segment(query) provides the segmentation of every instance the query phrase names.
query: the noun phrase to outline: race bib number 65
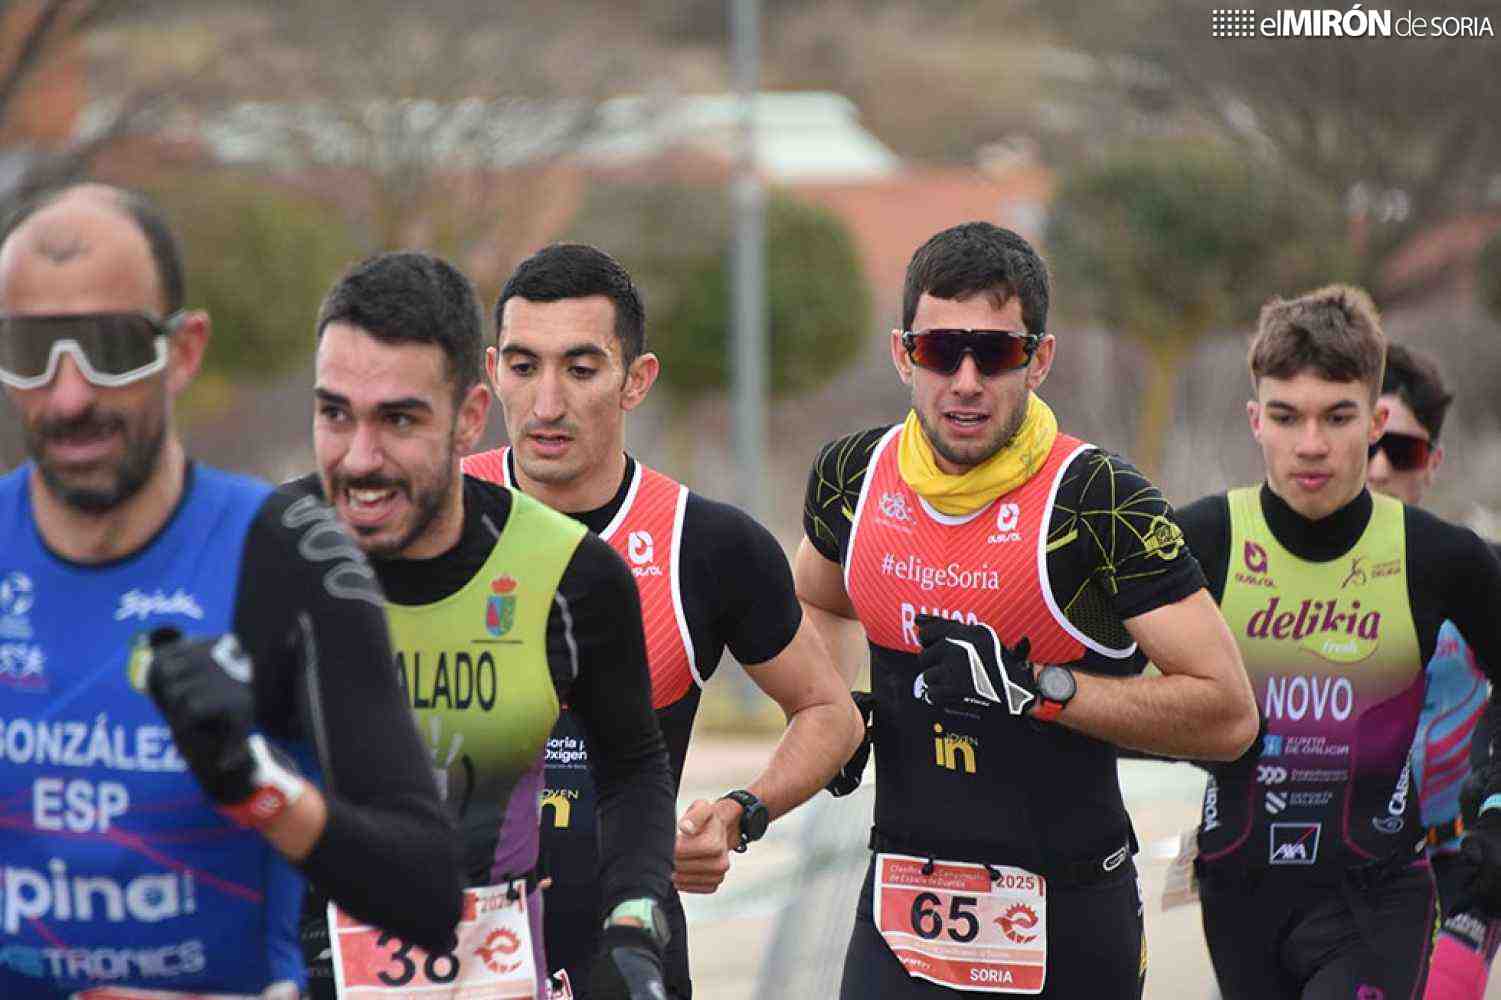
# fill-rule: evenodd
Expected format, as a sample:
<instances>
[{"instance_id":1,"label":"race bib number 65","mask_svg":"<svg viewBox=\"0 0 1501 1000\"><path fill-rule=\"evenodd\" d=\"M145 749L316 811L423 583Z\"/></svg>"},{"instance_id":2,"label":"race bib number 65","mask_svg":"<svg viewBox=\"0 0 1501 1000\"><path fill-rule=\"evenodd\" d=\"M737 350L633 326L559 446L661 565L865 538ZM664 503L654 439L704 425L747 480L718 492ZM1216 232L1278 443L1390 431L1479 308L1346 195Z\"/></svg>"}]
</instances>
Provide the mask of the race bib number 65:
<instances>
[{"instance_id":1,"label":"race bib number 65","mask_svg":"<svg viewBox=\"0 0 1501 1000\"><path fill-rule=\"evenodd\" d=\"M536 1000L538 991L524 882L516 882L514 899L509 884L465 889L461 921L456 929L458 944L452 952L431 954L380 929L363 924L329 904L330 940L337 994L343 1000L392 1000L399 997L426 1000Z\"/></svg>"},{"instance_id":2,"label":"race bib number 65","mask_svg":"<svg viewBox=\"0 0 1501 1000\"><path fill-rule=\"evenodd\" d=\"M927 859L893 854L878 854L875 872L875 924L889 947L910 975L956 989L981 992L1039 994L1046 980L1046 881L1034 873L1012 867L993 867L999 874L994 880L985 865L936 861L926 873Z\"/></svg>"}]
</instances>

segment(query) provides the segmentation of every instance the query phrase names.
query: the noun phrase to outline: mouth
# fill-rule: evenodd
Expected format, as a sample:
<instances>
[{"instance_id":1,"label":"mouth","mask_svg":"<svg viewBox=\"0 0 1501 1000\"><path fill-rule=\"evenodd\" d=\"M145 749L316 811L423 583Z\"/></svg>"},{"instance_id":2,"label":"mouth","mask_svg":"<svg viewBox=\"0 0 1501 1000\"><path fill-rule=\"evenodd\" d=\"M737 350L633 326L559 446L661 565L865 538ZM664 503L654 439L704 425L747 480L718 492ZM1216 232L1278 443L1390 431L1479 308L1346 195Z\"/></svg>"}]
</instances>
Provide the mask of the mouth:
<instances>
[{"instance_id":1,"label":"mouth","mask_svg":"<svg viewBox=\"0 0 1501 1000\"><path fill-rule=\"evenodd\" d=\"M374 488L366 487L347 487L341 490L339 500L348 523L357 529L372 530L380 527L393 518L404 500L404 492L396 486Z\"/></svg>"},{"instance_id":2,"label":"mouth","mask_svg":"<svg viewBox=\"0 0 1501 1000\"><path fill-rule=\"evenodd\" d=\"M990 423L990 415L982 412L963 410L948 410L943 412L942 417L944 426L954 435L963 437L977 435Z\"/></svg>"},{"instance_id":3,"label":"mouth","mask_svg":"<svg viewBox=\"0 0 1501 1000\"><path fill-rule=\"evenodd\" d=\"M542 457L556 458L564 454L573 442L573 436L562 432L532 432L526 436L533 452Z\"/></svg>"},{"instance_id":4,"label":"mouth","mask_svg":"<svg viewBox=\"0 0 1501 1000\"><path fill-rule=\"evenodd\" d=\"M1290 478L1302 489L1309 492L1315 492L1323 488L1332 478L1332 474L1325 472L1294 472Z\"/></svg>"},{"instance_id":5,"label":"mouth","mask_svg":"<svg viewBox=\"0 0 1501 1000\"><path fill-rule=\"evenodd\" d=\"M119 432L115 427L95 427L50 434L44 438L45 448L50 458L60 463L77 465L88 464L102 459L114 449Z\"/></svg>"}]
</instances>

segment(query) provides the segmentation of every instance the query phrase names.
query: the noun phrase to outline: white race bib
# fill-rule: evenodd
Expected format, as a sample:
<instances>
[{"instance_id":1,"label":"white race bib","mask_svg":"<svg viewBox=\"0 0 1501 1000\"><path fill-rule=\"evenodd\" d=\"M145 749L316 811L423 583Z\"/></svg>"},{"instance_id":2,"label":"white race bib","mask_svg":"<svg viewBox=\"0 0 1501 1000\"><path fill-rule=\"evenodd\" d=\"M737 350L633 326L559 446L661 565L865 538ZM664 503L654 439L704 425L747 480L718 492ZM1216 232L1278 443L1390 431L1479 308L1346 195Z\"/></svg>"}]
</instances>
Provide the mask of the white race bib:
<instances>
[{"instance_id":1,"label":"white race bib","mask_svg":"<svg viewBox=\"0 0 1501 1000\"><path fill-rule=\"evenodd\" d=\"M1046 981L1046 882L1041 876L1013 867L991 866L1000 876L994 880L984 864L936 861L925 874L926 858L879 853L875 869L875 924L889 947L910 975L956 989L978 992L1040 994Z\"/></svg>"},{"instance_id":2,"label":"white race bib","mask_svg":"<svg viewBox=\"0 0 1501 1000\"><path fill-rule=\"evenodd\" d=\"M330 939L337 995L344 1000L385 1000L396 997L429 1000L538 1000L538 987L529 920L525 880L514 883L465 889L461 919L456 929L458 942L453 952L433 955L386 932L363 924L329 904Z\"/></svg>"}]
</instances>

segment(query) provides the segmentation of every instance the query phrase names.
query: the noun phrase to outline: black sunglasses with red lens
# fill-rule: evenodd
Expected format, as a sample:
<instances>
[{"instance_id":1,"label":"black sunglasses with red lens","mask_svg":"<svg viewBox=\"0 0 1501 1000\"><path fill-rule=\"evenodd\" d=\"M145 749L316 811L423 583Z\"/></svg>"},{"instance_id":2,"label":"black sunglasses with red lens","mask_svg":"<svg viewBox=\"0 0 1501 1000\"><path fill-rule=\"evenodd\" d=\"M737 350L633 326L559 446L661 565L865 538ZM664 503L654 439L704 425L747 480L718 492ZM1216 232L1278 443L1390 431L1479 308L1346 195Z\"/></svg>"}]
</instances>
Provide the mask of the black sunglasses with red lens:
<instances>
[{"instance_id":1,"label":"black sunglasses with red lens","mask_svg":"<svg viewBox=\"0 0 1501 1000\"><path fill-rule=\"evenodd\" d=\"M1426 439L1410 435L1393 432L1387 432L1376 442L1369 447L1368 459L1373 459L1378 450L1384 451L1392 467L1398 471L1407 472L1423 468L1428 463L1432 449L1431 442Z\"/></svg>"},{"instance_id":2,"label":"black sunglasses with red lens","mask_svg":"<svg viewBox=\"0 0 1501 1000\"><path fill-rule=\"evenodd\" d=\"M978 329L932 329L923 331L903 331L902 344L912 361L922 368L945 375L952 374L958 370L966 353L973 357L982 375L988 377L1023 368L1029 364L1041 341L1042 335L1024 332Z\"/></svg>"}]
</instances>

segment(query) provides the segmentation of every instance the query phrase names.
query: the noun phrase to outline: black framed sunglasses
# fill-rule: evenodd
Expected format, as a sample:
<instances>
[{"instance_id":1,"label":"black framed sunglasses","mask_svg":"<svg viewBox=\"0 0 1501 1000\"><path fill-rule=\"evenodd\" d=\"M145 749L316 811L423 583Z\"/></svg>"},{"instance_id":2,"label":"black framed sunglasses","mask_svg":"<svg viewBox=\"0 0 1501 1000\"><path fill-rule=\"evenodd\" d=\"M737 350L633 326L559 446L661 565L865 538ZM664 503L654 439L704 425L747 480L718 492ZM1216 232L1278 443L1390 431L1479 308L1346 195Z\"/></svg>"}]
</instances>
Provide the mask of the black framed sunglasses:
<instances>
[{"instance_id":1,"label":"black framed sunglasses","mask_svg":"<svg viewBox=\"0 0 1501 1000\"><path fill-rule=\"evenodd\" d=\"M1414 471L1426 466L1432 453L1432 441L1415 436L1393 432L1387 432L1376 442L1369 447L1368 460L1374 458L1378 450L1385 452L1388 460L1394 469L1404 472Z\"/></svg>"},{"instance_id":2,"label":"black framed sunglasses","mask_svg":"<svg viewBox=\"0 0 1501 1000\"><path fill-rule=\"evenodd\" d=\"M164 370L168 355L168 339L186 313L177 312L160 321L147 314L126 312L49 315L0 315L0 382L18 389L33 389L45 386L55 378L62 354L70 354L88 382L103 387L120 387L143 379Z\"/></svg>"},{"instance_id":3,"label":"black framed sunglasses","mask_svg":"<svg viewBox=\"0 0 1501 1000\"><path fill-rule=\"evenodd\" d=\"M988 377L1027 367L1042 340L1041 334L1002 330L970 329L931 329L922 331L904 331L901 336L902 344L913 363L927 370L946 375L956 373L967 353L973 358L982 375Z\"/></svg>"}]
</instances>

